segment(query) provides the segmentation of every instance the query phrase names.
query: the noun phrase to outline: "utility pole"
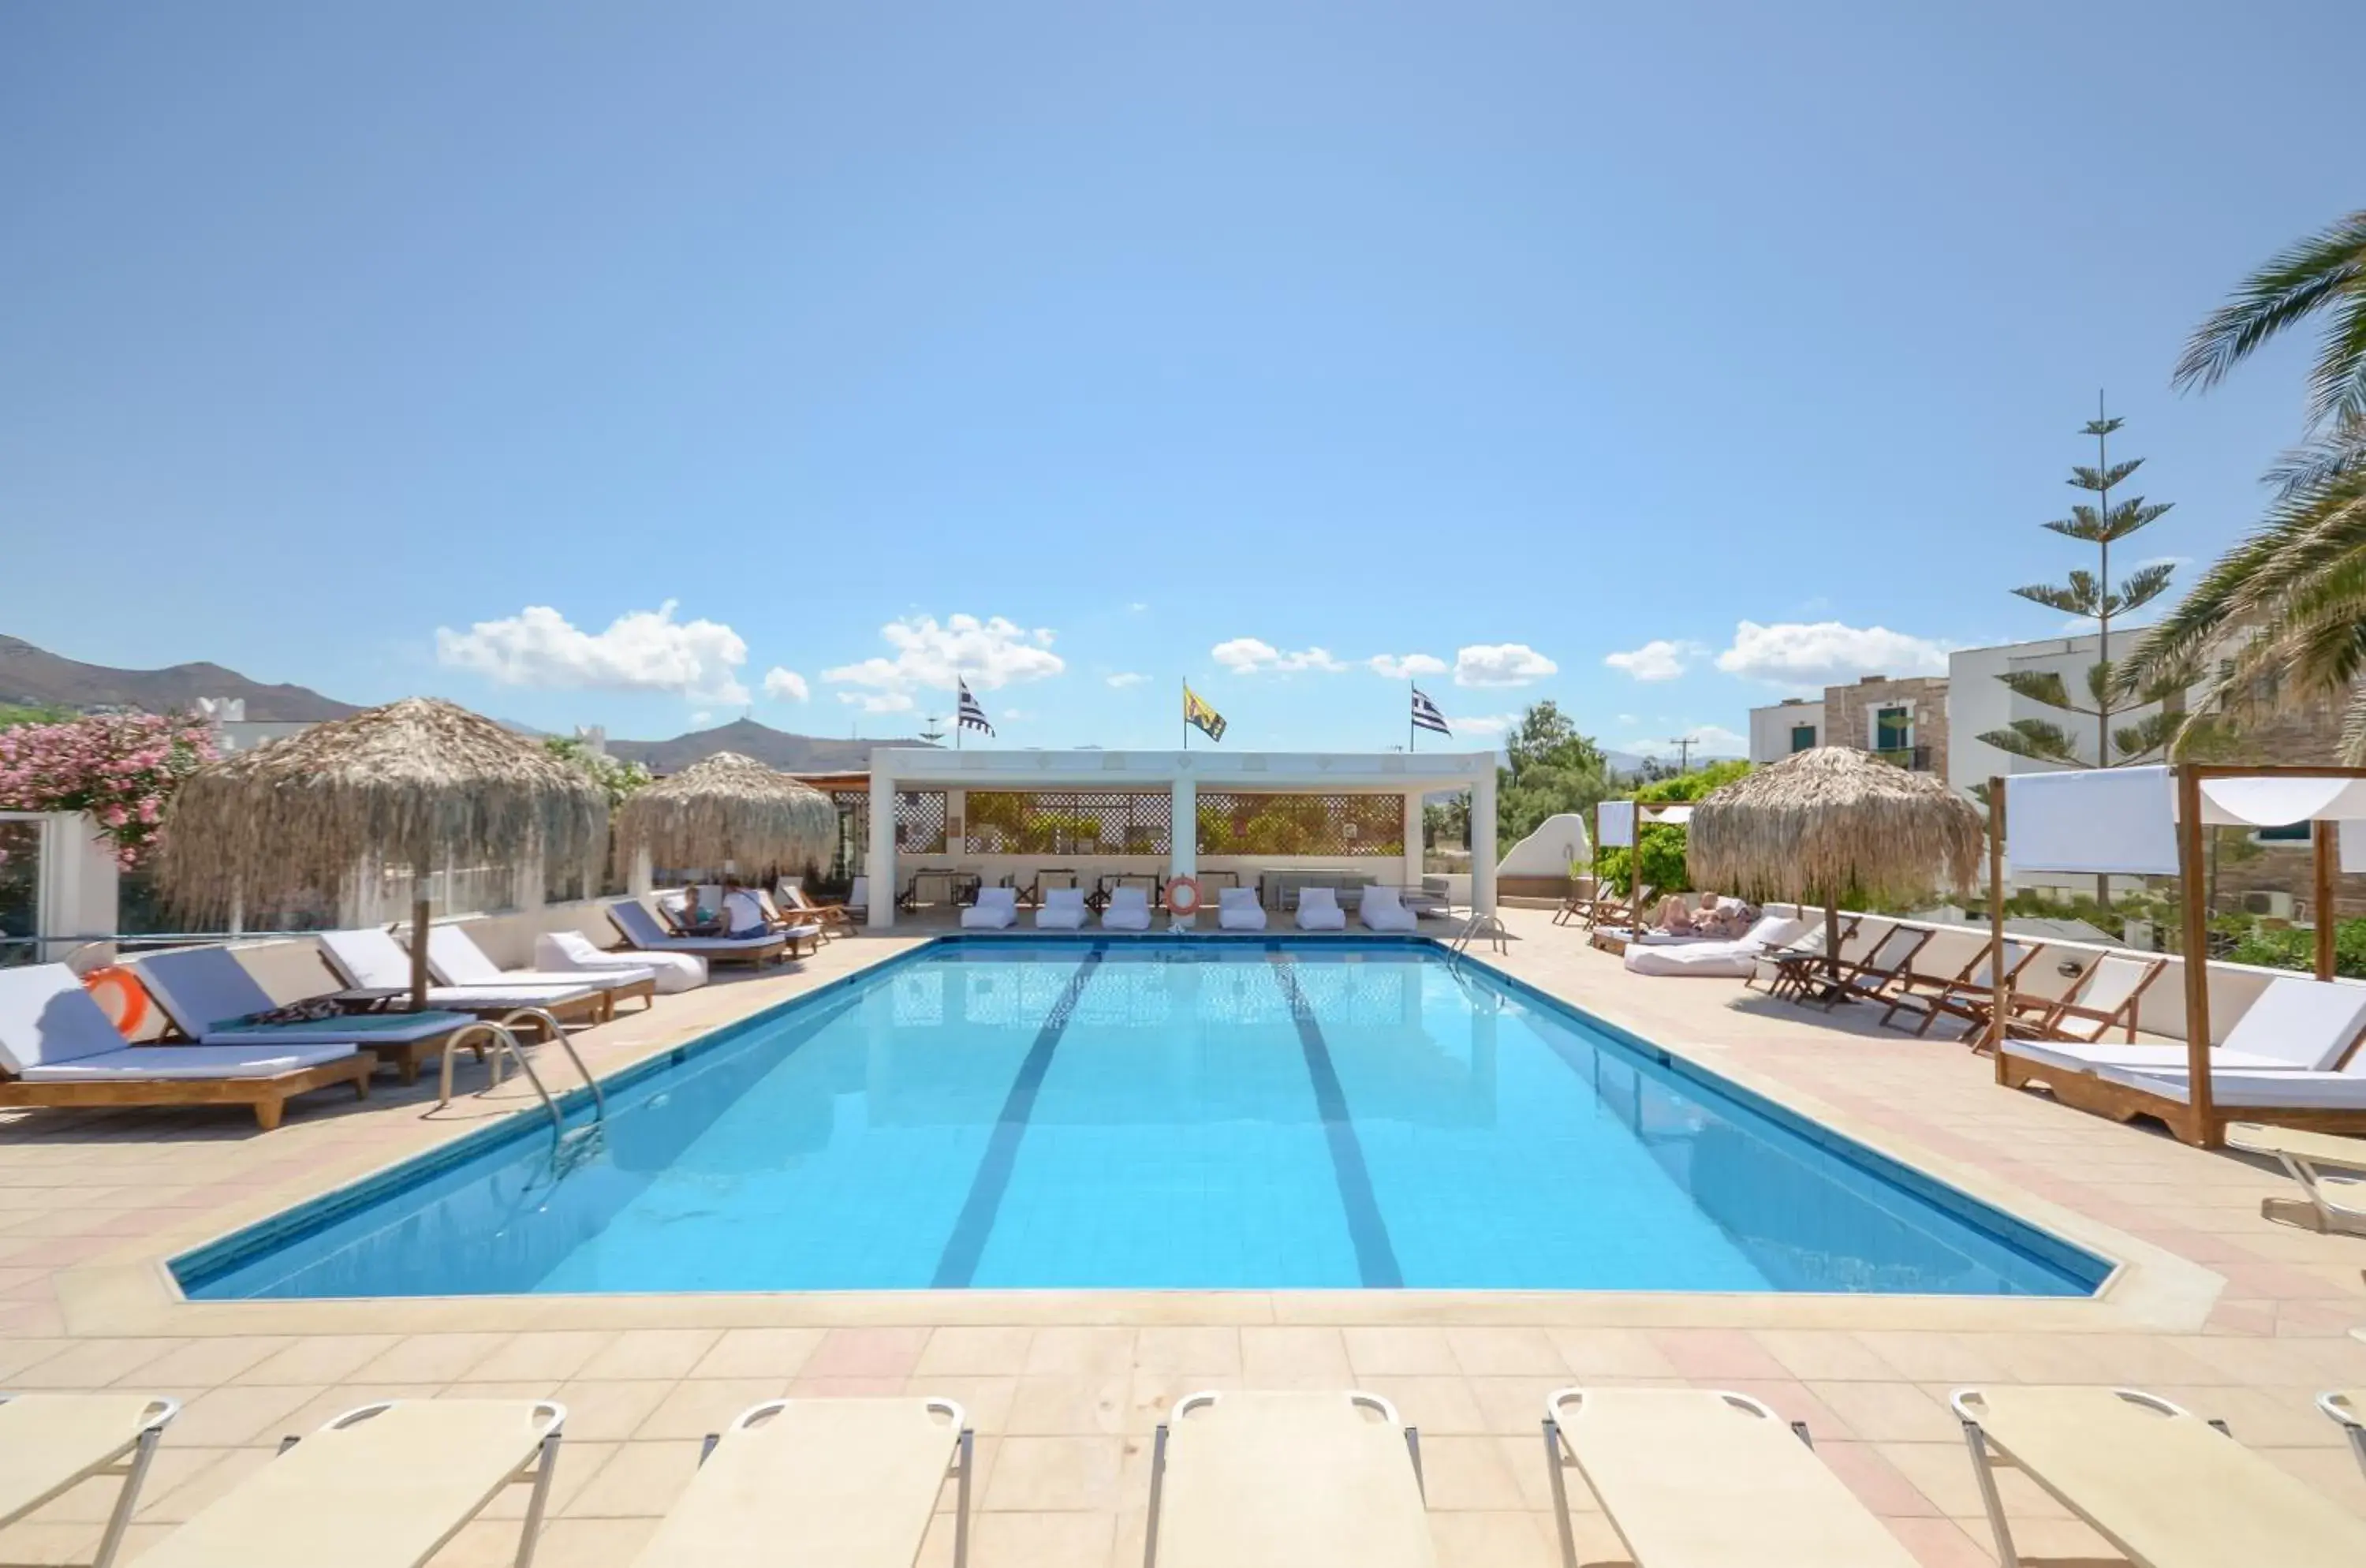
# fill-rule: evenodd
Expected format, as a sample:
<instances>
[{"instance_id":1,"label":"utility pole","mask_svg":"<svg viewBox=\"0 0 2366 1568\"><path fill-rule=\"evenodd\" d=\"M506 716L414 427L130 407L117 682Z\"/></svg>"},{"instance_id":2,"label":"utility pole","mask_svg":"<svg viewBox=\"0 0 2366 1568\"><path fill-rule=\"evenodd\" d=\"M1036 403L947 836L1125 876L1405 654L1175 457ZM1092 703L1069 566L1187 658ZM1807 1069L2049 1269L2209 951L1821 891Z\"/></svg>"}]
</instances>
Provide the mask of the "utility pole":
<instances>
[{"instance_id":1,"label":"utility pole","mask_svg":"<svg viewBox=\"0 0 2366 1568\"><path fill-rule=\"evenodd\" d=\"M929 715L924 716L923 727L918 733L918 738L932 746L941 741L945 732L942 728L943 716Z\"/></svg>"},{"instance_id":2,"label":"utility pole","mask_svg":"<svg viewBox=\"0 0 2366 1568\"><path fill-rule=\"evenodd\" d=\"M1677 748L1679 751L1678 775L1682 775L1689 771L1689 752L1691 748L1699 743L1697 737L1670 738L1667 743Z\"/></svg>"}]
</instances>

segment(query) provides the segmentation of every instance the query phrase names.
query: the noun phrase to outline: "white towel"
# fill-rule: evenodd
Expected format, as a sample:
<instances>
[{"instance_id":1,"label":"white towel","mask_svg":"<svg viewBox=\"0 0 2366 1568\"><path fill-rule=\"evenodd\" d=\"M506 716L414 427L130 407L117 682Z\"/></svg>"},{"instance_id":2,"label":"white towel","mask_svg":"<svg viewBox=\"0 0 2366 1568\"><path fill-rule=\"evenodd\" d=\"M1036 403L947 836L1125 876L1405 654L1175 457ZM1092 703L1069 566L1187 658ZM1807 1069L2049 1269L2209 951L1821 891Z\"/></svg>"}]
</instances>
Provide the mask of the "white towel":
<instances>
[{"instance_id":1,"label":"white towel","mask_svg":"<svg viewBox=\"0 0 2366 1568\"><path fill-rule=\"evenodd\" d=\"M2011 871L2175 875L2179 870L2169 769L2153 766L2013 775L2007 779L2006 855Z\"/></svg>"}]
</instances>

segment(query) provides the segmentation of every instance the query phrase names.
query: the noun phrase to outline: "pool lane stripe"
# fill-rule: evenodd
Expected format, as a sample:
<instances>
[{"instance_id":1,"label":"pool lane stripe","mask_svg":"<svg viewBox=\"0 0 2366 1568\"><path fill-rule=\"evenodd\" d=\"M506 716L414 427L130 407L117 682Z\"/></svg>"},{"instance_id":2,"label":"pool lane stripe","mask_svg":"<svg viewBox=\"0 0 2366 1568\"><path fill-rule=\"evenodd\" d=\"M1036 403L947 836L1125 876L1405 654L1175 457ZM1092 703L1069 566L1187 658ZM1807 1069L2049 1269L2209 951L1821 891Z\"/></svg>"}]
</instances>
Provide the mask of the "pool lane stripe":
<instances>
[{"instance_id":1,"label":"pool lane stripe","mask_svg":"<svg viewBox=\"0 0 2366 1568\"><path fill-rule=\"evenodd\" d=\"M958 1289L970 1287L1010 1181L1020 1145L1054 1053L1081 995L1106 951L1097 943L1085 956L1051 1009L1013 1081L975 1174L970 1192L947 1240L932 1281L932 1289Z\"/></svg>"},{"instance_id":2,"label":"pool lane stripe","mask_svg":"<svg viewBox=\"0 0 2366 1568\"><path fill-rule=\"evenodd\" d=\"M1296 1025L1318 1111L1322 1117L1347 1228L1357 1257L1362 1284L1368 1288L1402 1288L1403 1275L1378 1204L1369 1172L1327 1043L1294 975L1295 961L1287 952L1272 952L1268 955Z\"/></svg>"}]
</instances>

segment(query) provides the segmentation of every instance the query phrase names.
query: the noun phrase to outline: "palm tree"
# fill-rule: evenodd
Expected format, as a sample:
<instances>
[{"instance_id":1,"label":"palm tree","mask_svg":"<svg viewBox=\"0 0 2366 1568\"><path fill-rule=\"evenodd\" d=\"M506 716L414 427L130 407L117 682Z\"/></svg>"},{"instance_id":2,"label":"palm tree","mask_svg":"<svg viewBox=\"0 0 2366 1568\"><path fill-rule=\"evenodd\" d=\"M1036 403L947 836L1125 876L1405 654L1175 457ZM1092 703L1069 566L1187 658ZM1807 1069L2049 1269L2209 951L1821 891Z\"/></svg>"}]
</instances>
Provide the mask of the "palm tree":
<instances>
[{"instance_id":1,"label":"palm tree","mask_svg":"<svg viewBox=\"0 0 2366 1568\"><path fill-rule=\"evenodd\" d=\"M2344 701L2344 759L2366 762L2366 212L2361 210L2289 248L2249 276L2189 341L2173 378L2180 389L2211 388L2268 341L2306 321L2324 320L2324 336L2310 377L2307 437L2268 474L2273 499L2260 528L2214 565L2176 610L2143 636L2113 676L2123 694L2203 679L2206 694L2180 744L2191 742L2203 716L2286 706L2335 695ZM2214 671L2201 668L2215 650L2221 655Z\"/></svg>"}]
</instances>

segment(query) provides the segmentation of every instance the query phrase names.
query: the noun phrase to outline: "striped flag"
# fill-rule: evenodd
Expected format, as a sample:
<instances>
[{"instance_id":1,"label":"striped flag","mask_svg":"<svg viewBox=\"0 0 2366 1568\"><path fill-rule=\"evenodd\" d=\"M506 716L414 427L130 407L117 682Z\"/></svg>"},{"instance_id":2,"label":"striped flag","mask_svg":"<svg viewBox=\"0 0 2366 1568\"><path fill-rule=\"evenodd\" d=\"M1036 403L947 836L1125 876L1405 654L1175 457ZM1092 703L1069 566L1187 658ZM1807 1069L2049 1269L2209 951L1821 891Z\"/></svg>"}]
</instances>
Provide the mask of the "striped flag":
<instances>
[{"instance_id":1,"label":"striped flag","mask_svg":"<svg viewBox=\"0 0 2366 1568\"><path fill-rule=\"evenodd\" d=\"M1435 702L1414 687L1411 694L1411 722L1414 728L1451 738L1451 732L1447 718Z\"/></svg>"},{"instance_id":2,"label":"striped flag","mask_svg":"<svg viewBox=\"0 0 2366 1568\"><path fill-rule=\"evenodd\" d=\"M957 677L958 694L958 709L957 727L965 729L975 728L992 738L996 733L982 706L967 686L965 680Z\"/></svg>"}]
</instances>

